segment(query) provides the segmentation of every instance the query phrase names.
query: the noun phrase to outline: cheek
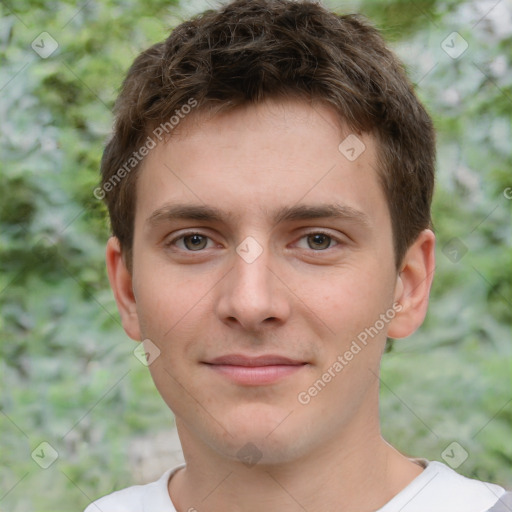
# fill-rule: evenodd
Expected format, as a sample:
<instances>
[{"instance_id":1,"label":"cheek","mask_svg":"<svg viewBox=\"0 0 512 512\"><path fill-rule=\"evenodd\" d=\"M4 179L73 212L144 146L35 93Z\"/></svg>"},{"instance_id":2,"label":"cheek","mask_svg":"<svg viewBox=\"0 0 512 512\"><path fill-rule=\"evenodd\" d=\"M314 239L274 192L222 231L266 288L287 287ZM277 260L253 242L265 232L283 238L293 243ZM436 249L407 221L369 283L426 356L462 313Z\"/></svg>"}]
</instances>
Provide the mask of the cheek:
<instances>
[{"instance_id":1,"label":"cheek","mask_svg":"<svg viewBox=\"0 0 512 512\"><path fill-rule=\"evenodd\" d=\"M209 280L204 276L191 277L189 272L179 272L169 266L155 260L155 258L143 257L139 260L137 274L134 274L134 287L138 314L142 332L147 337L162 341L173 336L174 332L179 331L204 305L202 299L207 299L208 291L211 287Z\"/></svg>"},{"instance_id":2,"label":"cheek","mask_svg":"<svg viewBox=\"0 0 512 512\"><path fill-rule=\"evenodd\" d=\"M373 325L377 319L391 307L393 298L393 287L389 275L367 265L357 270L352 268L341 270L310 285L304 283L299 296L304 298L306 303L337 337L341 335L344 340L348 337L355 336L362 330ZM309 287L309 292L304 289Z\"/></svg>"}]
</instances>

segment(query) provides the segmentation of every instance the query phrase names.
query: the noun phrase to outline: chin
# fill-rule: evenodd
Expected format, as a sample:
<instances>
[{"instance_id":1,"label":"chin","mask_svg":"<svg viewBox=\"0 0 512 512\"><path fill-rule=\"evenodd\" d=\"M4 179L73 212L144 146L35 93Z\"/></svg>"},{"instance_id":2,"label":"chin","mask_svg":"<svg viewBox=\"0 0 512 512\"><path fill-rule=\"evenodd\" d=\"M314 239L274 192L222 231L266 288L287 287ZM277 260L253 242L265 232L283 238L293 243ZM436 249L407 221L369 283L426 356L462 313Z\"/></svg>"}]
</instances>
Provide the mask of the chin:
<instances>
[{"instance_id":1,"label":"chin","mask_svg":"<svg viewBox=\"0 0 512 512\"><path fill-rule=\"evenodd\" d=\"M262 404L253 404L237 407L236 411L223 415L223 424L231 435L224 435L216 440L213 447L217 452L230 459L240 461L250 467L254 464L263 465L272 465L292 462L301 456L306 442L304 426L297 424L297 419L291 409L287 410Z\"/></svg>"}]
</instances>

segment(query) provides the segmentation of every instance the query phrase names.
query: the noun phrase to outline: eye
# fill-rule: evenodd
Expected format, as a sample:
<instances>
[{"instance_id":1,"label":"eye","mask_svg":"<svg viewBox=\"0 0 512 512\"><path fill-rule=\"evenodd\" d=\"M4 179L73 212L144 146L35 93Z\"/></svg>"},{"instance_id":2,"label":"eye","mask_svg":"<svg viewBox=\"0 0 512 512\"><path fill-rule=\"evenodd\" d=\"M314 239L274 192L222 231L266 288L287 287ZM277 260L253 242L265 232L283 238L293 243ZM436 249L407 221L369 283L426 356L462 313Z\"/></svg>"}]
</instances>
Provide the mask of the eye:
<instances>
[{"instance_id":1,"label":"eye","mask_svg":"<svg viewBox=\"0 0 512 512\"><path fill-rule=\"evenodd\" d=\"M339 243L335 239L326 233L318 232L308 234L301 238L299 243L299 247L303 248L307 248L319 251L328 249L337 244ZM305 240L307 247L304 246L303 240Z\"/></svg>"},{"instance_id":2,"label":"eye","mask_svg":"<svg viewBox=\"0 0 512 512\"><path fill-rule=\"evenodd\" d=\"M169 245L176 245L178 248L189 251L199 251L208 247L208 242L212 242L207 236L197 233L191 233L189 234L183 235L171 241Z\"/></svg>"}]
</instances>

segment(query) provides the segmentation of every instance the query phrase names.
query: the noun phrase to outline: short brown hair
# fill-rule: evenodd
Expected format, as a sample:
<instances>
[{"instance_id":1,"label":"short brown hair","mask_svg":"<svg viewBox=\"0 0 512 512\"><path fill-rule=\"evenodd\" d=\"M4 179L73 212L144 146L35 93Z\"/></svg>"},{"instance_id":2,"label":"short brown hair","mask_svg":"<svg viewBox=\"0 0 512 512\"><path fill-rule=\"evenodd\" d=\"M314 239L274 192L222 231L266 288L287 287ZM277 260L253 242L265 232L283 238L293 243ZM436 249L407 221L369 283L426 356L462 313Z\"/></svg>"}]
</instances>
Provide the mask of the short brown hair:
<instances>
[{"instance_id":1,"label":"short brown hair","mask_svg":"<svg viewBox=\"0 0 512 512\"><path fill-rule=\"evenodd\" d=\"M210 10L177 26L166 40L152 46L136 58L125 79L115 107L115 122L113 134L105 149L101 166L102 180L101 189L109 211L113 234L118 238L130 268L133 239L138 161L133 160L134 151L144 145L154 127L167 121L192 99L199 109L228 110L243 104L274 98L295 97L324 102L335 110L348 128L357 133L371 133L376 136L378 147L378 175L388 203L392 223L395 257L398 268L407 249L423 229L431 226L430 209L434 185L435 137L432 121L417 98L400 62L388 48L378 31L361 15L338 15L311 1L275 0L236 0L216 10Z\"/></svg>"}]
</instances>

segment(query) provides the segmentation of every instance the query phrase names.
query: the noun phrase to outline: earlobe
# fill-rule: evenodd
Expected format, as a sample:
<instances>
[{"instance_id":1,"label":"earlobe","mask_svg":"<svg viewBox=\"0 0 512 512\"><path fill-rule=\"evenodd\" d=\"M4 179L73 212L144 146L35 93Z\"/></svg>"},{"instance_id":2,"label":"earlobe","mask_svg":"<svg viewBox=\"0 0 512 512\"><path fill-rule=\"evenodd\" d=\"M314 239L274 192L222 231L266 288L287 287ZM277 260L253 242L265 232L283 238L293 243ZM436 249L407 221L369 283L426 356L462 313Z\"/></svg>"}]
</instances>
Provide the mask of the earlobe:
<instances>
[{"instance_id":1,"label":"earlobe","mask_svg":"<svg viewBox=\"0 0 512 512\"><path fill-rule=\"evenodd\" d=\"M137 312L136 301L133 290L132 275L126 266L118 239L112 236L107 243L106 252L106 262L109 281L113 291L124 329L129 337L137 341L141 341L140 329Z\"/></svg>"},{"instance_id":2,"label":"earlobe","mask_svg":"<svg viewBox=\"0 0 512 512\"><path fill-rule=\"evenodd\" d=\"M392 338L402 338L411 335L422 323L427 312L429 297L435 266L435 234L429 229L425 229L419 235L416 240L409 248L402 263L395 289L395 301L401 304L401 309L389 325L388 336Z\"/></svg>"}]
</instances>

